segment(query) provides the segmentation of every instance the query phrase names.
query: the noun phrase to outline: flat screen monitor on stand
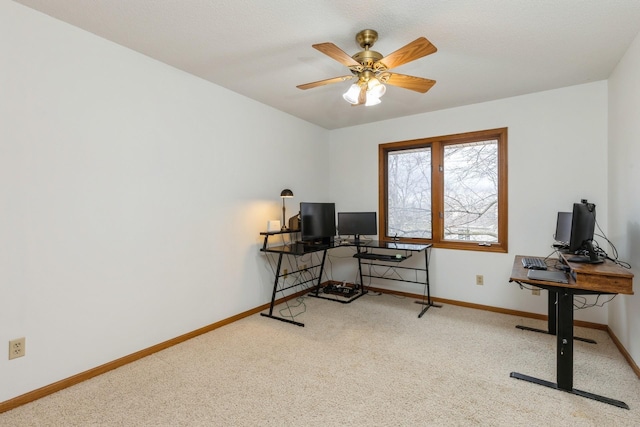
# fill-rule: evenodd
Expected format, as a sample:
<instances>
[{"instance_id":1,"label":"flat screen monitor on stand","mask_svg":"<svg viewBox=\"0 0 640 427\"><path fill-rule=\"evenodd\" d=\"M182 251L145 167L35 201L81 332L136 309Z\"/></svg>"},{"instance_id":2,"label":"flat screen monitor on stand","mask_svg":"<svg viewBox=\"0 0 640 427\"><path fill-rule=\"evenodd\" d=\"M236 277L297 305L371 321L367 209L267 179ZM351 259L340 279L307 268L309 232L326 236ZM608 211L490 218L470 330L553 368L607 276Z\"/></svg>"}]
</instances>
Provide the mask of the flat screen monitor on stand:
<instances>
[{"instance_id":1,"label":"flat screen monitor on stand","mask_svg":"<svg viewBox=\"0 0 640 427\"><path fill-rule=\"evenodd\" d=\"M553 245L559 250L565 252L568 250L570 242L571 234L572 216L572 212L558 212L557 217L556 231L553 237L556 242L557 243Z\"/></svg>"},{"instance_id":2,"label":"flat screen monitor on stand","mask_svg":"<svg viewBox=\"0 0 640 427\"><path fill-rule=\"evenodd\" d=\"M338 212L338 233L342 236L354 236L355 243L359 243L361 236L366 235L373 236L377 234L377 217L376 212Z\"/></svg>"},{"instance_id":3,"label":"flat screen monitor on stand","mask_svg":"<svg viewBox=\"0 0 640 427\"><path fill-rule=\"evenodd\" d=\"M336 231L335 203L324 203L302 202L300 204L301 228L301 239L304 244L311 245L330 245L333 241Z\"/></svg>"},{"instance_id":4,"label":"flat screen monitor on stand","mask_svg":"<svg viewBox=\"0 0 640 427\"><path fill-rule=\"evenodd\" d=\"M581 203L574 203L573 207L571 229L571 233L569 245L569 253L578 254L568 259L571 262L576 262L596 264L604 261L594 249L593 243L596 215L596 206L592 203L587 203L587 200L582 200Z\"/></svg>"}]
</instances>

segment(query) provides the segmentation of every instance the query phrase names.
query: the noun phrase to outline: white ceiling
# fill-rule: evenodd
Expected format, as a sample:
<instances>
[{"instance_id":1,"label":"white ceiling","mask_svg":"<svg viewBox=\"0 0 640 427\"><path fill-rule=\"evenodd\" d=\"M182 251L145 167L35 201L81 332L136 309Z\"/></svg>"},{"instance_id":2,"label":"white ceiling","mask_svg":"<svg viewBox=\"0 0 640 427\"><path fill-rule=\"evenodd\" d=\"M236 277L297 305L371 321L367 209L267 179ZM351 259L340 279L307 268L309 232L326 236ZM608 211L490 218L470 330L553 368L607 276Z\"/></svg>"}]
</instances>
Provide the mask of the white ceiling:
<instances>
[{"instance_id":1,"label":"white ceiling","mask_svg":"<svg viewBox=\"0 0 640 427\"><path fill-rule=\"evenodd\" d=\"M20 3L263 103L328 129L339 128L606 79L640 30L640 0L314 0L31 0L14 0ZM379 31L379 40L372 49L386 55L421 36L426 37L438 48L438 52L396 68L396 72L437 80L436 85L425 94L390 86L380 105L370 107L352 107L340 97L352 82L343 82L302 91L296 85L349 74L347 68L311 47L315 43L332 42L350 55L361 50L355 41L355 34L366 27Z\"/></svg>"}]
</instances>

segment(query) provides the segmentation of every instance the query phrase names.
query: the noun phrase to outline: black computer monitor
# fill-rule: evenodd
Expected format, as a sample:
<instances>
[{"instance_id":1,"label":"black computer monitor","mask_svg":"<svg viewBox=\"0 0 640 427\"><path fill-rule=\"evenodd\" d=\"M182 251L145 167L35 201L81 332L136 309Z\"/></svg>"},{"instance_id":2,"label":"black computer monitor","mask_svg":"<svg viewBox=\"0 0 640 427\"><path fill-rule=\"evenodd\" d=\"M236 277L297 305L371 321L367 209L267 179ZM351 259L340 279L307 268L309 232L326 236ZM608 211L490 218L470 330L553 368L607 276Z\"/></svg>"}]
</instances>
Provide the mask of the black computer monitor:
<instances>
[{"instance_id":1,"label":"black computer monitor","mask_svg":"<svg viewBox=\"0 0 640 427\"><path fill-rule=\"evenodd\" d=\"M603 261L594 250L593 242L596 214L596 205L583 200L581 203L574 203L573 207L571 229L571 233L569 245L569 252L579 255L568 259L572 262L601 263ZM582 255L586 252L586 256Z\"/></svg>"},{"instance_id":2,"label":"black computer monitor","mask_svg":"<svg viewBox=\"0 0 640 427\"><path fill-rule=\"evenodd\" d=\"M556 229L554 236L554 240L559 244L555 246L564 247L568 247L570 242L572 221L572 212L558 212L557 216L557 220Z\"/></svg>"},{"instance_id":3,"label":"black computer monitor","mask_svg":"<svg viewBox=\"0 0 640 427\"><path fill-rule=\"evenodd\" d=\"M335 203L330 203L300 202L301 229L301 240L306 243L315 244L331 244L336 233L336 226Z\"/></svg>"},{"instance_id":4,"label":"black computer monitor","mask_svg":"<svg viewBox=\"0 0 640 427\"><path fill-rule=\"evenodd\" d=\"M358 241L361 235L377 235L377 216L376 212L338 212L338 233L343 236L353 235L355 240Z\"/></svg>"}]
</instances>

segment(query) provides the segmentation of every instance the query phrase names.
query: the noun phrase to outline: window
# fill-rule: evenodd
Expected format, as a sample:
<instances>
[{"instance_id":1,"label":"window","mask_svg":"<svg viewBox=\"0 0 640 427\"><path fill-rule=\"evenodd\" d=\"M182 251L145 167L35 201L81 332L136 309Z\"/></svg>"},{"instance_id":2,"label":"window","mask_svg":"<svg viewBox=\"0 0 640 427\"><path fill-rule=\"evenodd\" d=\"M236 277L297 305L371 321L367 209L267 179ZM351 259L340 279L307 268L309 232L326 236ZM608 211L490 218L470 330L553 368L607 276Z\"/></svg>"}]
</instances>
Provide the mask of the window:
<instances>
[{"instance_id":1,"label":"window","mask_svg":"<svg viewBox=\"0 0 640 427\"><path fill-rule=\"evenodd\" d=\"M380 236L387 239L396 238L403 241L432 243L436 247L499 252L507 252L507 128L490 130L415 140L381 144L379 148L379 188Z\"/></svg>"}]
</instances>

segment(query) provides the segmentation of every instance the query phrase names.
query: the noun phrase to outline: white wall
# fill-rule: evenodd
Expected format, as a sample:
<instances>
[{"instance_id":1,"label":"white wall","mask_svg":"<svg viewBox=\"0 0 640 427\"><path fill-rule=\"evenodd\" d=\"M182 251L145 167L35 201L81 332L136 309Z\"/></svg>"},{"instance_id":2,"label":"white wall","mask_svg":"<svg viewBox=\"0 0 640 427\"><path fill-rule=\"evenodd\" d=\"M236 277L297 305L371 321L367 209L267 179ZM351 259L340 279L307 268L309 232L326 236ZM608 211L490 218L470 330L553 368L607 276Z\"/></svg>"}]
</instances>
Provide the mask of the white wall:
<instances>
[{"instance_id":1,"label":"white wall","mask_svg":"<svg viewBox=\"0 0 640 427\"><path fill-rule=\"evenodd\" d=\"M258 248L266 220L280 218L280 189L290 187L297 197L286 202L291 216L298 201L336 200L338 210L377 210L377 147L379 143L507 126L509 131L510 254L492 254L435 249L431 265L434 296L546 314L546 296L535 297L507 282L514 254L548 255L557 211L584 197L598 204L598 220L606 232L607 214L612 218L609 236L633 264L640 260L639 204L633 184L639 180L636 164L640 127L633 120L639 101L636 76L640 70L638 39L616 71L610 85L611 148L607 151L607 83L601 82L328 132L6 0L0 3L0 213L0 343L26 335L28 356L11 361L0 359L0 402L265 303L270 297L272 274ZM608 307L579 311L575 318L611 325L636 360L640 360L640 313L637 297L621 297ZM355 275L353 259L336 253L328 273L339 278ZM395 288L418 293L423 290L413 285L394 284ZM485 275L485 286L475 286L475 274ZM76 343L76 354L64 350L69 339ZM541 190L526 188L530 183L542 183ZM331 161L329 174L319 166Z\"/></svg>"},{"instance_id":2,"label":"white wall","mask_svg":"<svg viewBox=\"0 0 640 427\"><path fill-rule=\"evenodd\" d=\"M547 314L546 293L536 297L508 282L514 257L518 254L546 256L551 253L557 212L571 209L573 203L585 198L599 206L597 213L600 226L606 230L607 220L607 83L602 81L594 83L435 112L350 128L332 131L330 144L332 197L337 203L337 210L377 210L378 194L378 144L382 143L502 127L508 127L509 207L509 254L501 254L441 249L433 249L431 264L432 296L498 307ZM575 312L577 319L607 324L607 306ZM422 292L416 285L401 286L392 284L394 288L415 292ZM475 274L484 274L484 286L475 285ZM384 108L384 98L382 104L373 108Z\"/></svg>"},{"instance_id":3,"label":"white wall","mask_svg":"<svg viewBox=\"0 0 640 427\"><path fill-rule=\"evenodd\" d=\"M327 199L329 187L319 166L328 158L327 131L226 90L12 2L0 3L0 274L0 343L25 336L28 356L10 361L0 356L0 402L255 307L270 300L272 274L258 250L267 220L281 218L280 190L289 186L297 196L288 202L291 207L302 198Z\"/></svg>"},{"instance_id":4,"label":"white wall","mask_svg":"<svg viewBox=\"0 0 640 427\"><path fill-rule=\"evenodd\" d=\"M616 245L620 254L620 258L631 263L635 277L635 296L618 296L609 309L609 325L635 361L640 364L640 301L638 284L640 259L640 201L638 185L640 181L640 122L637 117L640 110L640 82L637 78L640 74L640 36L639 34L609 79L609 152L608 187L610 203L609 209L610 223L610 238Z\"/></svg>"}]
</instances>

